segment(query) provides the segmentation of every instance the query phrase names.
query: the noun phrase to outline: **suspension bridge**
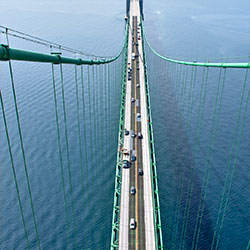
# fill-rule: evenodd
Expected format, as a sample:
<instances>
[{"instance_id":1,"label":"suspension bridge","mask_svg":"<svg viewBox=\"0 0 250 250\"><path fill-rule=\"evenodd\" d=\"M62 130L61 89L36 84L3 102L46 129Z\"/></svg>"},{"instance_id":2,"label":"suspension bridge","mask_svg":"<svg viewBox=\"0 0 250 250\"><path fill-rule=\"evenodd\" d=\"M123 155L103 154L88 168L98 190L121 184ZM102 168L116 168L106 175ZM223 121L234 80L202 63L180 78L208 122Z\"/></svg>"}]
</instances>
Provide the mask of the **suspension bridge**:
<instances>
[{"instance_id":1,"label":"suspension bridge","mask_svg":"<svg viewBox=\"0 0 250 250\"><path fill-rule=\"evenodd\" d=\"M248 57L230 58L218 58L201 61L192 61L169 58L158 53L151 45L147 38L144 26L143 0L127 0L125 19L126 25L124 43L119 53L113 57L104 57L92 55L14 30L0 26L1 35L5 37L5 43L0 44L0 65L4 82L0 86L1 118L0 134L1 160L4 172L11 176L11 186L16 190L16 200L7 208L19 219L11 224L13 228L22 226L22 234L18 236L18 243L14 243L17 235L3 235L0 241L4 249L57 249L49 247L57 238L65 238L59 249L149 249L237 249L228 238L241 235L241 249L250 249L249 228L249 215L242 216L232 201L232 193L237 193L239 200L248 202L249 192L245 190L249 180L244 177L249 151L248 134L250 85ZM60 218L63 222L60 235L53 235L51 227L43 231L45 215L53 208L61 213ZM105 194L100 193L106 184L98 179L101 174L114 192L112 222L111 211L97 207L100 200L106 201ZM41 47L43 51L17 49L11 46L11 42L23 40ZM91 212L100 218L98 226L91 224ZM46 200L46 207L39 207L37 194ZM111 234L111 242L101 235L108 227ZM213 180L222 175L219 187ZM153 126L164 123L164 127L153 130ZM93 241L99 237L99 246L93 246ZM159 152L163 151L163 159L155 157ZM210 214L211 209L215 215L212 222ZM229 90L237 85L233 95ZM60 186L60 194L56 191L55 186ZM49 192L42 193L48 186ZM57 179L52 178L55 171ZM238 230L239 223L243 226ZM110 219L110 224L104 218Z\"/></svg>"}]
</instances>

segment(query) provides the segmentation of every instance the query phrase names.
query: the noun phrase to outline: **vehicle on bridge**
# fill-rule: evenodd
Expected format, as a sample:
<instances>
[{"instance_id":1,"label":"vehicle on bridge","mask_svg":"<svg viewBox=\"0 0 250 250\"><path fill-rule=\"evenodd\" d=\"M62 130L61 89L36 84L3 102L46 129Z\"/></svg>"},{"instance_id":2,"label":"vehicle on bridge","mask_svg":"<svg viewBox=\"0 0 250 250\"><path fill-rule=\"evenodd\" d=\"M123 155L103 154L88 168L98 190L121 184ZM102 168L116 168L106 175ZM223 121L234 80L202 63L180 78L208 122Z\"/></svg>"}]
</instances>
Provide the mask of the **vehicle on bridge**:
<instances>
[{"instance_id":1,"label":"vehicle on bridge","mask_svg":"<svg viewBox=\"0 0 250 250\"><path fill-rule=\"evenodd\" d=\"M134 131L132 129L131 132L131 137L134 138L136 137L136 135Z\"/></svg>"},{"instance_id":2,"label":"vehicle on bridge","mask_svg":"<svg viewBox=\"0 0 250 250\"><path fill-rule=\"evenodd\" d=\"M138 168L138 171L139 175L143 176L141 175L143 175L143 171L142 168Z\"/></svg>"},{"instance_id":3,"label":"vehicle on bridge","mask_svg":"<svg viewBox=\"0 0 250 250\"><path fill-rule=\"evenodd\" d=\"M136 157L137 156L133 155L131 157L131 162L135 162L136 161Z\"/></svg>"},{"instance_id":4,"label":"vehicle on bridge","mask_svg":"<svg viewBox=\"0 0 250 250\"><path fill-rule=\"evenodd\" d=\"M136 191L135 187L133 186L131 186L130 193L132 195L134 195Z\"/></svg>"},{"instance_id":5,"label":"vehicle on bridge","mask_svg":"<svg viewBox=\"0 0 250 250\"><path fill-rule=\"evenodd\" d=\"M127 160L123 160L122 163L122 167L125 168L129 168L130 166L130 162Z\"/></svg>"},{"instance_id":6,"label":"vehicle on bridge","mask_svg":"<svg viewBox=\"0 0 250 250\"><path fill-rule=\"evenodd\" d=\"M142 132L138 132L138 139L143 139L143 137L141 133Z\"/></svg>"},{"instance_id":7,"label":"vehicle on bridge","mask_svg":"<svg viewBox=\"0 0 250 250\"><path fill-rule=\"evenodd\" d=\"M135 229L136 227L136 223L134 218L131 218L130 221L130 229Z\"/></svg>"}]
</instances>

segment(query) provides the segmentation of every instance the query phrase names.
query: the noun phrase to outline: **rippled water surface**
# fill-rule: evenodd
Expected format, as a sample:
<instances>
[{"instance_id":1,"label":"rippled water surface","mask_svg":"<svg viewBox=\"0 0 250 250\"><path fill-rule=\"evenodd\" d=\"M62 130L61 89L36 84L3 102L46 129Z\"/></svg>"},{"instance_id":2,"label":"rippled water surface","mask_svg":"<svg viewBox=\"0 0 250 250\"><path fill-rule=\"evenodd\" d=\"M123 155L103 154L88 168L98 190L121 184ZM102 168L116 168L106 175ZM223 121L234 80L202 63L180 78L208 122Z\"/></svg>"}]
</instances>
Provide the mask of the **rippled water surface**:
<instances>
[{"instance_id":1,"label":"rippled water surface","mask_svg":"<svg viewBox=\"0 0 250 250\"><path fill-rule=\"evenodd\" d=\"M76 102L76 94L74 82L74 66L64 67L68 138L71 168L72 193L71 197L65 138L61 138L63 154L62 158L65 174L66 204L64 200L57 139L56 121L51 74L51 65L14 62L13 67L22 130L30 183L42 249L73 249L77 245L79 249L108 249L110 244L113 199L119 113L120 88L113 88L110 110L114 113L114 120L109 119L105 105L96 112L87 112L86 116L87 146L95 145L93 153L87 150L89 162L83 161L84 166L90 166L83 169L84 183L81 179ZM235 2L213 0L208 2L194 1L154 1L144 0L145 28L149 40L154 48L162 54L173 57L190 59L249 55L250 47L249 3L243 0ZM92 1L88 0L80 1L12 1L0 2L2 25L93 54L102 55L115 55L121 48L124 36L124 19L125 1ZM196 126L187 127L189 120L180 110L180 102L172 102L174 95L172 78L166 71L162 72L156 63L151 73L151 96L156 152L158 167L162 225L164 244L170 248L169 244L173 220L170 197L174 197L179 175L184 171L183 183L187 183L192 171L186 167L195 166L197 171L193 177L195 194L200 193L203 171L203 154L197 155L193 130ZM199 249L208 249L216 222L216 218L225 175L226 161L230 148L239 106L244 76L240 71L236 74L228 72L228 80L225 89L218 136L209 191L206 202L205 219L207 227L202 228L202 244ZM250 116L248 111L236 168L227 215L223 229L219 249L246 249L249 232L249 206ZM0 124L0 211L0 250L20 250L27 249L14 181L4 128L3 118L1 113ZM38 249L28 194L18 133L7 62L0 62L0 85L3 95L17 176L27 229L32 249ZM212 105L215 99L216 84L212 81L208 92L201 141L206 145L209 139ZM86 110L97 105L102 93L96 84L92 84L90 91L85 83ZM62 92L59 84L60 74L56 66L56 90L58 94L58 110L61 135L64 131ZM50 52L49 48L45 48L17 39L11 38L10 43L12 47ZM191 214L189 221L191 229L196 215L195 209ZM191 233L187 237L186 249L190 249ZM94 135L94 117L99 117L96 124L98 130ZM110 69L111 75L120 71L119 67ZM97 103L87 98L95 93ZM65 203L69 214L69 224L65 215ZM0 33L0 42L6 43L4 35ZM115 82L121 83L121 76L117 76ZM85 78L88 73L87 67L84 71ZM197 84L197 99L200 90ZM79 126L84 127L83 119ZM194 112L192 119L197 119ZM80 107L80 115L84 110ZM206 148L199 152L206 152ZM183 198L185 202L185 191Z\"/></svg>"}]
</instances>

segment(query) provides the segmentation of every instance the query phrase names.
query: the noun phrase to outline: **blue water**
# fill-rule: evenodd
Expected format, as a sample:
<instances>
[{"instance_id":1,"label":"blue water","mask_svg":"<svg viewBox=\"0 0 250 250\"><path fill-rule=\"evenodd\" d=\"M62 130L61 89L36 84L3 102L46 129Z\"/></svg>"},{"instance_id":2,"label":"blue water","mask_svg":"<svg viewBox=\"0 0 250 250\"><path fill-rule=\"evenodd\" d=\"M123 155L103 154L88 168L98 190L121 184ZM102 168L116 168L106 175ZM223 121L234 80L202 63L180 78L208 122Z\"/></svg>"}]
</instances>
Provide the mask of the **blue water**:
<instances>
[{"instance_id":1,"label":"blue water","mask_svg":"<svg viewBox=\"0 0 250 250\"><path fill-rule=\"evenodd\" d=\"M57 140L51 72L51 65L13 63L20 116L32 192L42 249L73 249L75 238L79 249L108 249L110 241L117 141L119 109L119 88L112 92L111 108L117 118L111 123L112 131L107 129L109 123L105 109L100 108L97 115L92 111L92 116L100 117L97 127L101 131L96 135L97 143L93 155L88 154L90 161L88 170L84 168L85 181L82 193L78 140L76 103L73 67L69 66L65 67L65 88L73 189L73 196L76 219L76 232L74 232L72 215L70 218L70 238L69 242L64 206ZM152 46L162 54L178 58L206 58L250 55L250 17L249 13L250 5L247 1L230 2L226 1L210 1L205 3L198 1L152 1L146 0L144 4L145 28ZM101 55L115 55L122 45L124 34L124 19L125 1L93 1L84 1L11 1L0 3L1 15L1 24L24 32L90 53ZM166 124L166 116L173 113L174 109L168 111L166 99L172 89L170 80L168 85L159 85L164 90L159 93L152 91L152 102L157 161L158 165L162 223L164 245L168 247L169 196L175 179L179 172L170 167L180 164L183 168L190 159L186 157L193 152L192 132L180 127L175 128L170 122ZM249 180L250 142L249 126L245 126L243 138L228 212L223 231L220 249L246 249L249 231ZM0 200L1 214L0 212L0 249L12 250L27 249L7 147L3 126L3 120L1 116L0 121L0 184L1 195ZM202 237L209 241L215 224L218 202L224 177L223 168L231 139L227 134L231 135L235 126L235 117L239 104L242 82L232 76L225 90L225 99L221 121L223 125L219 131L219 150L216 157L218 161L211 177L212 181L206 209L206 220L209 226L209 231L203 230ZM15 117L7 63L0 63L0 87L3 92L11 140L25 218L32 248L37 250L37 246L26 184ZM47 48L11 38L11 46L27 49L38 49L49 53ZM65 167L67 202L70 215L72 211L66 153L62 159ZM56 75L59 104L60 132L64 133L63 113L58 71ZM88 119L86 126L88 145L91 141L91 129L95 124ZM85 84L86 106L94 105L93 98L88 103L88 95L98 88L92 88L89 94ZM195 186L199 190L203 172L197 172ZM178 150L171 148L175 144L187 150L180 158ZM178 121L185 123L184 117L178 113ZM213 99L214 85L208 95ZM66 152L64 137L62 138L63 152ZM5 43L5 38L1 33L0 42ZM206 142L208 136L205 132L202 140ZM208 101L205 108L208 112L210 107ZM248 114L246 124L250 124ZM184 140L175 139L177 135ZM210 125L208 116L205 121ZM81 128L85 125L81 119ZM99 133L105 137L99 139ZM199 164L202 160L195 158ZM164 83L159 76L159 82Z\"/></svg>"},{"instance_id":2,"label":"blue water","mask_svg":"<svg viewBox=\"0 0 250 250\"><path fill-rule=\"evenodd\" d=\"M197 75L196 86L194 90L194 101L193 110L190 114L189 99L191 84L191 68L189 69L186 84L186 93L182 88L185 77L185 70L163 62L153 56L147 48L148 56L149 74L156 153L157 160L163 236L164 244L167 249L181 249L181 242L184 249L191 249L197 214L204 177L208 170L208 165L207 161L211 143L210 139L219 70L209 70L208 88L204 105L204 113L202 125L197 125L199 109L199 100L202 81L202 69L197 69ZM191 60L199 58L214 58L249 55L249 29L249 4L242 1L235 3L227 1L210 1L205 3L198 1L167 1L157 4L145 3L145 21L145 29L151 44L161 54L175 58ZM204 203L204 212L198 245L198 249L210 249L211 244L216 226L216 222L227 169L228 162L236 124L246 70L227 70L225 85L218 128L216 134L214 152L211 156L210 178ZM219 244L219 249L246 249L249 238L250 219L249 208L249 168L250 164L249 123L250 112L248 107L239 153L236 159L236 166L224 222L221 232ZM182 242L183 223L187 223L185 243ZM183 81L176 92L175 80L177 76ZM191 201L189 215L186 215L186 209L189 200ZM193 190L191 200L188 191L191 182ZM243 108L246 104L246 92L243 101ZM249 59L243 58L239 61L249 61ZM246 89L249 90L249 77ZM201 147L197 146L199 139ZM196 138L198 133L201 139Z\"/></svg>"}]
</instances>

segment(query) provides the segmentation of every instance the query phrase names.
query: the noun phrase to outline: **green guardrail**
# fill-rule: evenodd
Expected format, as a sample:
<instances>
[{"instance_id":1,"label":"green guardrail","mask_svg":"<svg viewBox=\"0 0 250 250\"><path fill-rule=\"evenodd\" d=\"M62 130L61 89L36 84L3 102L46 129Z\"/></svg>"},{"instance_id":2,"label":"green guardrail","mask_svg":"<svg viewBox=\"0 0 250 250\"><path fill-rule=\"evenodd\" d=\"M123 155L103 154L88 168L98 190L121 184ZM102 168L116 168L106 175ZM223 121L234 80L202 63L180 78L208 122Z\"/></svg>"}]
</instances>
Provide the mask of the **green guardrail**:
<instances>
[{"instance_id":1,"label":"green guardrail","mask_svg":"<svg viewBox=\"0 0 250 250\"><path fill-rule=\"evenodd\" d=\"M119 149L123 147L124 141L124 132L125 116L125 112L126 90L127 68L128 45L129 23L129 19L127 20L126 31L126 36L124 48L125 48L124 62L123 69L122 93L121 98L120 119L119 126L118 142L117 161L116 167L115 188L114 196L113 211L112 223L111 244L111 250L118 250L119 246L119 231L120 213L121 189L122 167L122 154Z\"/></svg>"},{"instance_id":2,"label":"green guardrail","mask_svg":"<svg viewBox=\"0 0 250 250\"><path fill-rule=\"evenodd\" d=\"M156 163L155 152L152 121L151 109L150 100L149 88L148 79L148 74L146 60L146 56L144 44L144 34L142 17L141 16L142 38L143 52L144 64L145 86L146 94L147 116L148 125L149 143L150 161L151 177L151 181L153 193L153 202L154 218L155 240L156 248L157 250L162 249L163 249L163 245L162 230L161 226L160 207L158 186L157 175Z\"/></svg>"},{"instance_id":3,"label":"green guardrail","mask_svg":"<svg viewBox=\"0 0 250 250\"><path fill-rule=\"evenodd\" d=\"M157 51L153 49L146 36L144 32L144 37L149 47L152 51L155 54L161 58L169 62L185 65L194 66L208 67L227 68L250 68L250 62L246 63L240 63L242 62L237 63L233 63L217 62L219 63L212 62L208 62L186 61L178 60L167 57L160 55ZM142 28L144 31L144 25L142 21Z\"/></svg>"}]
</instances>

